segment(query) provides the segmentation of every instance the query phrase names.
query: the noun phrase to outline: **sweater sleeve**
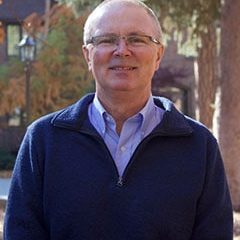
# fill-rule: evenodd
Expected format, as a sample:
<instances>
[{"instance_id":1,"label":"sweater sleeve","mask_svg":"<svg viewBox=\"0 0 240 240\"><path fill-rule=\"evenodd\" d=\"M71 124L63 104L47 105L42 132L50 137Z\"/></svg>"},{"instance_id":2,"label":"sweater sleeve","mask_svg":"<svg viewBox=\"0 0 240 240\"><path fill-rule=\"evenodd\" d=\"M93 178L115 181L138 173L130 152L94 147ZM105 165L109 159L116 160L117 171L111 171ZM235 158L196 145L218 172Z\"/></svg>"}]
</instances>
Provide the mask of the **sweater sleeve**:
<instances>
[{"instance_id":1,"label":"sweater sleeve","mask_svg":"<svg viewBox=\"0 0 240 240\"><path fill-rule=\"evenodd\" d=\"M43 183L38 160L38 156L33 142L32 132L29 128L24 138L19 151L14 169L7 205L4 226L4 240L29 240L38 239L45 240L49 239L44 221L43 210L43 191L42 189Z\"/></svg>"},{"instance_id":2,"label":"sweater sleeve","mask_svg":"<svg viewBox=\"0 0 240 240\"><path fill-rule=\"evenodd\" d=\"M206 166L206 172L205 181L200 199L198 201L196 218L191 240L233 240L233 215L231 201L224 169L222 158L216 140L212 137L208 143L208 149L206 159L207 159Z\"/></svg>"}]
</instances>

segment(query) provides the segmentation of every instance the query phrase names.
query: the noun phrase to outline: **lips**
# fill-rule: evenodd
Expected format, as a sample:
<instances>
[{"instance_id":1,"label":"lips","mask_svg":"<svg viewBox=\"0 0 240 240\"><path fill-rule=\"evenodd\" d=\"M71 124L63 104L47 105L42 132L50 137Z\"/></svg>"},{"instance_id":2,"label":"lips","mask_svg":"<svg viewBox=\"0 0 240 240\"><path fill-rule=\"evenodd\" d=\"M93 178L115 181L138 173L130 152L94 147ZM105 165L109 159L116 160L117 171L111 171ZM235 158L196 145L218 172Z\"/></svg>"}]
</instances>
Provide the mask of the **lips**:
<instances>
[{"instance_id":1,"label":"lips","mask_svg":"<svg viewBox=\"0 0 240 240\"><path fill-rule=\"evenodd\" d=\"M130 71L136 69L136 67L126 66L114 66L109 68L112 70L119 71Z\"/></svg>"}]
</instances>

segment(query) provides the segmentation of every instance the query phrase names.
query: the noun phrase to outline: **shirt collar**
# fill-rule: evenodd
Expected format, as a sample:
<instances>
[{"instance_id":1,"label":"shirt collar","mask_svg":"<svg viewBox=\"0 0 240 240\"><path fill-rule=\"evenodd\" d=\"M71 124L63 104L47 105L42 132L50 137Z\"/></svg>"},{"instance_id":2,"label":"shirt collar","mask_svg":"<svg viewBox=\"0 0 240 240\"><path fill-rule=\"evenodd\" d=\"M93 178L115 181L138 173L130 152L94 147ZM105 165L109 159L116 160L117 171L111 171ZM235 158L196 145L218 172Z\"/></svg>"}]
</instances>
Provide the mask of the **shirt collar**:
<instances>
[{"instance_id":1,"label":"shirt collar","mask_svg":"<svg viewBox=\"0 0 240 240\"><path fill-rule=\"evenodd\" d=\"M154 100L152 95L151 95L148 100L148 101L144 107L140 112L143 118L141 127L141 131L146 134L147 131L149 134L149 123L153 121L155 122L156 120L158 123L161 122L156 119L156 111L157 107L154 103Z\"/></svg>"},{"instance_id":2,"label":"shirt collar","mask_svg":"<svg viewBox=\"0 0 240 240\"><path fill-rule=\"evenodd\" d=\"M95 95L93 101L93 105L94 107L98 112L102 117L103 115L106 111L100 102L96 94Z\"/></svg>"},{"instance_id":3,"label":"shirt collar","mask_svg":"<svg viewBox=\"0 0 240 240\"><path fill-rule=\"evenodd\" d=\"M92 105L92 114L94 122L95 122L95 126L97 126L98 130L102 136L104 134L106 130L106 126L104 118L104 113L105 115L106 111L98 99L96 94L95 94Z\"/></svg>"},{"instance_id":4,"label":"shirt collar","mask_svg":"<svg viewBox=\"0 0 240 240\"><path fill-rule=\"evenodd\" d=\"M42 120L44 119L51 122L51 124L55 127L63 128L74 131L83 131L90 134L97 133L93 130L92 121L93 109L92 105L95 94L88 94L82 98L74 104L66 108L46 116ZM156 112L161 111L163 116L160 116L160 120L158 126L154 131L160 136L188 136L192 134L197 123L190 118L185 116L176 109L171 101L165 98L161 97L154 97L154 103L156 106ZM34 127L38 122L37 121L28 128Z\"/></svg>"},{"instance_id":5,"label":"shirt collar","mask_svg":"<svg viewBox=\"0 0 240 240\"><path fill-rule=\"evenodd\" d=\"M136 120L140 123L141 127L140 125L141 132L145 132L146 131L148 127L149 121L152 121L153 118L155 118L155 111L157 107L154 103L154 100L152 95L151 94L145 106L136 114L130 118L128 119ZM105 133L107 125L109 122L113 123L113 119L110 114L107 113L107 112L97 97L96 93L93 102L93 113L95 117L96 121L98 121L98 126L101 133Z\"/></svg>"}]
</instances>

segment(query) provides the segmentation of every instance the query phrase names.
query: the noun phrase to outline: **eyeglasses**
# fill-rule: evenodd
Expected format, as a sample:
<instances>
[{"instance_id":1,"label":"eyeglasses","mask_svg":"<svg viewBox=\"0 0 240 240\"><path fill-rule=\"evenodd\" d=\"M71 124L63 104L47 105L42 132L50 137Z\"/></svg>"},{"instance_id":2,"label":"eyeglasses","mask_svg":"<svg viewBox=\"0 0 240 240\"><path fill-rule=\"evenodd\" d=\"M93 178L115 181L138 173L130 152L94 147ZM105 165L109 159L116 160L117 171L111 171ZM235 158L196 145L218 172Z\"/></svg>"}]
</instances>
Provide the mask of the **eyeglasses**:
<instances>
[{"instance_id":1,"label":"eyeglasses","mask_svg":"<svg viewBox=\"0 0 240 240\"><path fill-rule=\"evenodd\" d=\"M146 46L150 44L150 43L161 44L161 42L155 38L151 37L153 36L143 35L130 35L124 36L112 35L113 34L110 35L94 36L85 43L89 44L93 44L94 46L111 47L119 45L120 39L124 39L125 40L127 45L131 47L137 47Z\"/></svg>"}]
</instances>

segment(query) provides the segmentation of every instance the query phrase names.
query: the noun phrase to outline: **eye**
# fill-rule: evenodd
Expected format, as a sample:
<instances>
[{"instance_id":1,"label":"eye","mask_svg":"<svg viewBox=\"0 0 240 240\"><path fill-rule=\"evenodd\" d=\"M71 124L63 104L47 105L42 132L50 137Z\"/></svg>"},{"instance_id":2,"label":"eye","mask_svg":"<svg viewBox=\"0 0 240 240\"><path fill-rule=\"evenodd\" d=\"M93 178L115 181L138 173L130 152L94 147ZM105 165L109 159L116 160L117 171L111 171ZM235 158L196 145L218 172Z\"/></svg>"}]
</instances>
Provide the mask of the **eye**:
<instances>
[{"instance_id":1,"label":"eye","mask_svg":"<svg viewBox=\"0 0 240 240\"><path fill-rule=\"evenodd\" d=\"M115 44L116 42L116 37L114 36L98 36L100 37L95 37L94 40L95 45L99 45L110 44Z\"/></svg>"},{"instance_id":2,"label":"eye","mask_svg":"<svg viewBox=\"0 0 240 240\"><path fill-rule=\"evenodd\" d=\"M148 42L147 43L147 38L145 36L131 35L133 36L129 36L127 37L129 45L130 44L147 44Z\"/></svg>"}]
</instances>

